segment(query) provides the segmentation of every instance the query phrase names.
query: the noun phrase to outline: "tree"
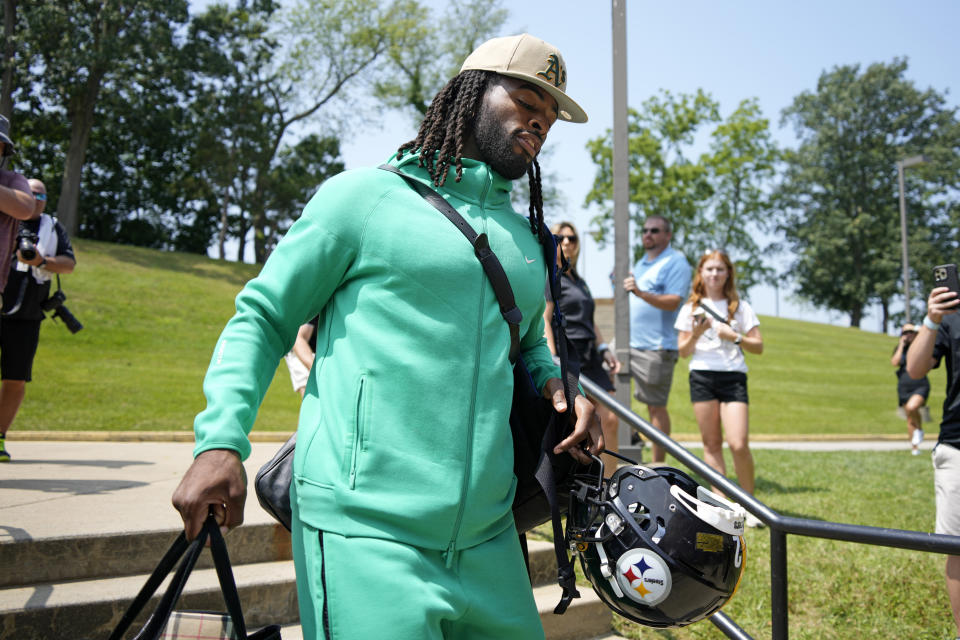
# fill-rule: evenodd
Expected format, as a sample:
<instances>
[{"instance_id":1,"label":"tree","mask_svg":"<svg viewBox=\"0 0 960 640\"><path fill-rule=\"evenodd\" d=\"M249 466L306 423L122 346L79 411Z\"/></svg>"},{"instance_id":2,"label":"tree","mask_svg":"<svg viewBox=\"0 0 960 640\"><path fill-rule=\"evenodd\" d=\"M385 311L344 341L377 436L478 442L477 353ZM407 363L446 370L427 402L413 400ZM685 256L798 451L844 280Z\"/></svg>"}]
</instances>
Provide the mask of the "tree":
<instances>
[{"instance_id":1,"label":"tree","mask_svg":"<svg viewBox=\"0 0 960 640\"><path fill-rule=\"evenodd\" d=\"M426 112L432 99L451 77L457 74L464 59L480 44L498 34L508 17L509 11L501 6L501 0L481 3L464 0L452 0L446 4L443 16L436 20L430 8L420 7L411 10L410 16L413 21L408 46L393 48L390 52L391 63L398 73L384 76L375 83L375 94L389 106L405 110L415 118L417 123Z\"/></svg>"},{"instance_id":2,"label":"tree","mask_svg":"<svg viewBox=\"0 0 960 640\"><path fill-rule=\"evenodd\" d=\"M121 63L149 66L158 49L168 46L175 30L187 21L187 0L140 0L125 2L118 0L37 0L17 6L16 24L19 35L16 41L23 51L18 77L25 80L27 72L41 78L37 95L45 107L61 111L69 126L69 142L66 148L57 211L59 219L70 234L77 232L81 177L101 90ZM21 88L27 93L32 88Z\"/></svg>"},{"instance_id":3,"label":"tree","mask_svg":"<svg viewBox=\"0 0 960 640\"><path fill-rule=\"evenodd\" d=\"M763 117L756 99L743 100L735 111L711 133L710 152L700 158L708 171L708 177L713 193L708 206L686 235L686 246L694 246L698 256L710 248L720 248L729 252L736 263L738 288L745 291L774 274L772 268L764 262L771 247L759 244L759 232L771 232L773 228L768 188L776 173L779 152L771 137L768 120Z\"/></svg>"},{"instance_id":4,"label":"tree","mask_svg":"<svg viewBox=\"0 0 960 640\"><path fill-rule=\"evenodd\" d=\"M948 108L943 97L932 89L920 91L906 78L907 60L895 59L891 64L876 63L861 71L860 65L841 66L821 74L815 92L802 92L782 114L782 121L793 123L801 143L785 155L786 170L775 194L782 211L778 224L795 256L791 269L800 296L816 305L849 314L851 326L859 327L866 304L879 300L888 312L890 298L899 290L900 240L896 161L923 152L936 159L929 165L909 171L907 186L911 254L928 259L956 243L956 230L947 226L947 217L957 209L956 191L960 142L955 109ZM926 269L912 277L927 282ZM912 289L924 293L930 287L920 285Z\"/></svg>"},{"instance_id":5,"label":"tree","mask_svg":"<svg viewBox=\"0 0 960 640\"><path fill-rule=\"evenodd\" d=\"M764 262L764 249L756 243L756 230L764 227L769 208L763 188L773 175L778 152L770 138L768 122L762 118L755 100L744 101L725 121L721 121L718 104L700 89L696 94L674 95L666 91L645 101L640 109L628 111L631 221L638 235L644 219L655 214L671 220L675 245L689 257L700 255L708 248L721 248L729 253L737 264L739 285L745 291L769 271ZM605 208L594 220L600 227L598 240L603 243L612 229L612 134L609 130L605 136L588 142L588 149L598 169L592 189L587 197L587 204L597 204ZM691 159L697 136L704 126L719 123L710 133L710 152ZM637 235L632 246L637 260L642 254L642 246Z\"/></svg>"},{"instance_id":6,"label":"tree","mask_svg":"<svg viewBox=\"0 0 960 640\"><path fill-rule=\"evenodd\" d=\"M421 14L419 4L413 0L396 0L386 3L375 0L300 0L282 8L272 20L264 37L267 44L252 42L252 49L241 53L236 73L231 73L232 86L240 87L245 103L231 108L245 109L259 120L256 130L245 129L242 136L225 139L232 145L230 159L239 170L232 173L239 182L230 194L224 193L239 214L237 233L242 255L246 231L252 227L254 234L254 255L257 262L265 260L268 249L276 240L280 227L270 216L268 182L285 138L293 128L318 124L321 112L325 116L323 130L336 133L342 111L336 110L349 102L352 92L373 80L391 49L406 47L418 32L417 19Z\"/></svg>"},{"instance_id":7,"label":"tree","mask_svg":"<svg viewBox=\"0 0 960 640\"><path fill-rule=\"evenodd\" d=\"M680 242L697 217L697 211L713 193L707 179L706 167L689 159L687 155L700 125L718 120L718 104L700 89L695 95L682 94L676 97L666 91L645 101L639 110L629 109L628 116L629 187L632 218L637 241L642 221L651 215L660 215L671 221L675 238ZM597 168L593 186L585 202L600 205L604 209L593 221L599 225L598 241L605 241L613 226L612 131L608 130L605 135L588 142L587 148ZM642 253L642 244L634 242L634 257L639 258Z\"/></svg>"}]
</instances>

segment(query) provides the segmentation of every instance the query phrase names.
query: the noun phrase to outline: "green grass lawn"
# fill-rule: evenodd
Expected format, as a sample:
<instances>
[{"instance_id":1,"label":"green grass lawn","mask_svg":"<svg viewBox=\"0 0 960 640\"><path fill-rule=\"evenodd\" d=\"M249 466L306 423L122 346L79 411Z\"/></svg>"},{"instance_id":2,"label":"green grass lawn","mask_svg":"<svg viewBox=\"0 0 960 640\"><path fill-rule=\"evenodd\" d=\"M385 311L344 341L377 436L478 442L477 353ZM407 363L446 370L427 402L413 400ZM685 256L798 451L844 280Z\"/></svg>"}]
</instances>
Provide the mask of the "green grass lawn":
<instances>
[{"instance_id":1,"label":"green grass lawn","mask_svg":"<svg viewBox=\"0 0 960 640\"><path fill-rule=\"evenodd\" d=\"M204 407L201 383L219 332L234 311L233 301L243 284L257 273L259 266L219 261L203 257L78 239L74 242L79 261L75 273L62 279L69 307L86 328L72 336L62 324L44 321L32 381L14 430L191 430L194 416ZM895 376L889 360L896 338L857 330L763 316L760 321L766 344L763 356L746 355L750 366L751 432L758 435L906 435L905 423L896 417ZM285 365L281 363L258 416L255 430L291 431L295 427L300 401L290 387ZM687 361L680 360L669 405L676 434L698 435L688 396ZM943 396L943 371L937 370L931 374L933 416L938 420ZM936 423L927 425L929 436L935 437Z\"/></svg>"},{"instance_id":2,"label":"green grass lawn","mask_svg":"<svg viewBox=\"0 0 960 640\"><path fill-rule=\"evenodd\" d=\"M194 416L206 406L201 384L219 332L234 312L233 300L246 281L258 274L259 266L218 261L195 255L164 252L79 239L74 242L78 263L75 273L62 279L67 305L85 328L73 335L63 325L47 320L42 325L40 344L26 397L14 426L15 430L192 430ZM295 430L300 398L292 391L285 363L281 363L259 414L255 429L289 431Z\"/></svg>"},{"instance_id":3,"label":"green grass lawn","mask_svg":"<svg viewBox=\"0 0 960 640\"><path fill-rule=\"evenodd\" d=\"M903 638L914 640L945 640L952 637L953 624L944 583L944 559L942 555L788 535L789 634L791 640L849 640ZM757 450L757 498L782 515L845 523L918 531L934 530L933 473L929 455L911 456L907 450L894 452L809 452ZM756 640L771 637L769 529L746 530L746 566L739 589L723 611ZM717 640L727 637L707 620L680 629L652 630L615 615L615 628L622 637L640 640ZM549 524L535 530L538 538L550 539ZM591 588L581 573L578 581L586 588ZM703 451L692 449L698 457Z\"/></svg>"},{"instance_id":4,"label":"green grass lawn","mask_svg":"<svg viewBox=\"0 0 960 640\"><path fill-rule=\"evenodd\" d=\"M897 401L895 368L889 363L897 338L860 330L765 316L760 316L761 330L764 340L764 353L759 356L747 352L751 434L778 436L790 435L817 436L907 436L906 423L896 416ZM668 407L674 433L700 437L689 398L688 372L689 359L681 359L677 366ZM931 394L929 401L933 422L923 426L929 436L936 436L945 390L945 372L941 367L930 372ZM646 409L634 400L633 410L646 419Z\"/></svg>"}]
</instances>

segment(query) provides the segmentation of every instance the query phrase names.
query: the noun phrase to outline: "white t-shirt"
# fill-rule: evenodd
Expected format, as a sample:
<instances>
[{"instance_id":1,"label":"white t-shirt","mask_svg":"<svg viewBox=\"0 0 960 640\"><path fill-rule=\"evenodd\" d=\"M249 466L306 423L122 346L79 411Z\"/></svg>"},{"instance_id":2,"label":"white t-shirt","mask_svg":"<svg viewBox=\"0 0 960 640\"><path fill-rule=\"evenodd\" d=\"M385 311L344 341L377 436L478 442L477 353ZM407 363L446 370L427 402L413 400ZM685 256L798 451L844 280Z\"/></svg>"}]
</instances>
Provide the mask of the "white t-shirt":
<instances>
[{"instance_id":1,"label":"white t-shirt","mask_svg":"<svg viewBox=\"0 0 960 640\"><path fill-rule=\"evenodd\" d=\"M689 366L690 370L702 370L746 373L748 369L740 346L730 341L720 339L712 325L698 339ZM744 335L760 324L756 315L747 301L741 300L731 322L732 329ZM673 327L679 331L692 332L692 307L688 301L681 309ZM726 318L728 314L728 305L726 300L715 301L703 298L699 304L708 306L720 316ZM712 323L719 322L707 313L707 318Z\"/></svg>"}]
</instances>

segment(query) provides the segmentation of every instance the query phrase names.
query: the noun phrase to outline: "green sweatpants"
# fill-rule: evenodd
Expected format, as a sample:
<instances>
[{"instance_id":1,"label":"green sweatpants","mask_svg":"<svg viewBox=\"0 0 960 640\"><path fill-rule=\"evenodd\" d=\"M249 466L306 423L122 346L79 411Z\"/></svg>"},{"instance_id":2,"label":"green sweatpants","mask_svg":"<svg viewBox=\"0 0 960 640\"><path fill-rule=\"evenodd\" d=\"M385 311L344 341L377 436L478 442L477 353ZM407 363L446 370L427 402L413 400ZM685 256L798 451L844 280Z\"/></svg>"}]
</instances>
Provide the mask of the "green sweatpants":
<instances>
[{"instance_id":1,"label":"green sweatpants","mask_svg":"<svg viewBox=\"0 0 960 640\"><path fill-rule=\"evenodd\" d=\"M458 551L448 560L442 552L375 538L349 538L317 530L294 519L292 537L302 629L304 640L543 640L544 634L524 566L517 534L513 528L478 546Z\"/></svg>"}]
</instances>

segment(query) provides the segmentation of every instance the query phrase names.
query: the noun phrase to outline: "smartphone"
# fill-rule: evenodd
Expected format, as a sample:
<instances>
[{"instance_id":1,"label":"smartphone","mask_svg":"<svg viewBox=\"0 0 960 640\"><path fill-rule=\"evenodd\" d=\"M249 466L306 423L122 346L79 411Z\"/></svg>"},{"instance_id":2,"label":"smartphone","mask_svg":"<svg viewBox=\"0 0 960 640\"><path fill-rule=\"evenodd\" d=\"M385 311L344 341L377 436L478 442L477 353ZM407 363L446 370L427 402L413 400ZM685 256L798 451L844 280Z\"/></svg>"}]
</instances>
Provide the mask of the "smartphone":
<instances>
[{"instance_id":1,"label":"smartphone","mask_svg":"<svg viewBox=\"0 0 960 640\"><path fill-rule=\"evenodd\" d=\"M958 278L957 266L954 264L945 264L934 267L933 271L934 287L946 287L960 296L960 278Z\"/></svg>"}]
</instances>

